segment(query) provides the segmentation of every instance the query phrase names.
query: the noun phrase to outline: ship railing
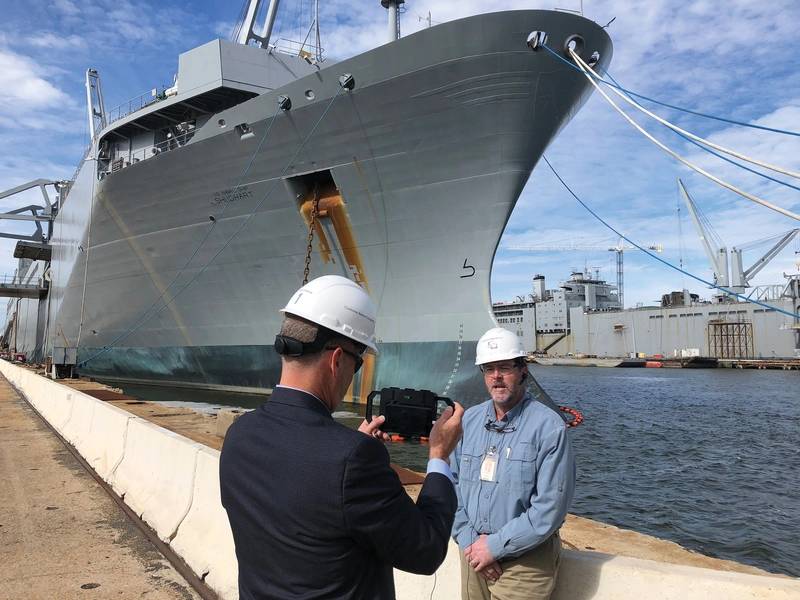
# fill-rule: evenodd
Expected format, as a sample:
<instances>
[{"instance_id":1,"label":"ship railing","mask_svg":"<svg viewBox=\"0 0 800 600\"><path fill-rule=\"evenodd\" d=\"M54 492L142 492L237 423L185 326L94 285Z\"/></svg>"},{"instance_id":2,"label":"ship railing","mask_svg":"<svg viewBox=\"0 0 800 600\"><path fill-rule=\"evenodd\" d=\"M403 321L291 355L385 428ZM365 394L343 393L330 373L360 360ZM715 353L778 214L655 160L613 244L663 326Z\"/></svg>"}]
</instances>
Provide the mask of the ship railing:
<instances>
[{"instance_id":1,"label":"ship railing","mask_svg":"<svg viewBox=\"0 0 800 600\"><path fill-rule=\"evenodd\" d=\"M786 286L783 284L770 284L768 285L754 286L748 295L747 293L747 299L754 299L760 301L771 301L778 300L783 296Z\"/></svg>"},{"instance_id":2,"label":"ship railing","mask_svg":"<svg viewBox=\"0 0 800 600\"><path fill-rule=\"evenodd\" d=\"M87 158L91 150L92 146L91 140L85 149L81 159L78 164L69 181L74 182L77 178L79 172L84 162Z\"/></svg>"},{"instance_id":3,"label":"ship railing","mask_svg":"<svg viewBox=\"0 0 800 600\"><path fill-rule=\"evenodd\" d=\"M153 157L165 152L179 148L185 145L194 134L196 130L192 130L176 135L170 137L166 140L157 144L128 153L125 153L111 161L107 174L116 172L122 169Z\"/></svg>"},{"instance_id":4,"label":"ship railing","mask_svg":"<svg viewBox=\"0 0 800 600\"><path fill-rule=\"evenodd\" d=\"M106 126L120 119L145 107L167 98L167 86L161 86L139 95L117 106L106 112Z\"/></svg>"},{"instance_id":5,"label":"ship railing","mask_svg":"<svg viewBox=\"0 0 800 600\"><path fill-rule=\"evenodd\" d=\"M280 38L272 47L278 52L294 56L299 56L306 59L315 59L318 55L320 62L324 60L325 48L315 46L305 42L301 42L284 38Z\"/></svg>"},{"instance_id":6,"label":"ship railing","mask_svg":"<svg viewBox=\"0 0 800 600\"><path fill-rule=\"evenodd\" d=\"M18 275L0 275L0 287L11 287L22 288L39 289L44 286L44 280L42 277L26 279L23 274L22 278Z\"/></svg>"}]
</instances>

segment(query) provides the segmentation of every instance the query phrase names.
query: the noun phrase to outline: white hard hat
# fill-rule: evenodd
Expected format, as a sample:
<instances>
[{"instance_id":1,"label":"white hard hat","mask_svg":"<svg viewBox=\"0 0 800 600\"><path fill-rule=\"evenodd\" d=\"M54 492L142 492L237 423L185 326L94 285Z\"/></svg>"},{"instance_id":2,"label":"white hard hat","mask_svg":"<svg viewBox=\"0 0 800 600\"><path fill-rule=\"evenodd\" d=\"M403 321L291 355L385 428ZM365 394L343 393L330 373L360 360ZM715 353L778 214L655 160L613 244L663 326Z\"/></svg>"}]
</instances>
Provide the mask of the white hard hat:
<instances>
[{"instance_id":1,"label":"white hard hat","mask_svg":"<svg viewBox=\"0 0 800 600\"><path fill-rule=\"evenodd\" d=\"M519 358L528 356L523 347L521 338L514 333L505 329L499 327L488 330L479 340L477 344L475 365L482 365L494 362Z\"/></svg>"},{"instance_id":2,"label":"white hard hat","mask_svg":"<svg viewBox=\"0 0 800 600\"><path fill-rule=\"evenodd\" d=\"M300 317L344 336L366 346L374 353L378 353L375 338L376 307L364 289L354 282L344 277L335 275L327 275L316 278L297 290L281 312Z\"/></svg>"}]
</instances>

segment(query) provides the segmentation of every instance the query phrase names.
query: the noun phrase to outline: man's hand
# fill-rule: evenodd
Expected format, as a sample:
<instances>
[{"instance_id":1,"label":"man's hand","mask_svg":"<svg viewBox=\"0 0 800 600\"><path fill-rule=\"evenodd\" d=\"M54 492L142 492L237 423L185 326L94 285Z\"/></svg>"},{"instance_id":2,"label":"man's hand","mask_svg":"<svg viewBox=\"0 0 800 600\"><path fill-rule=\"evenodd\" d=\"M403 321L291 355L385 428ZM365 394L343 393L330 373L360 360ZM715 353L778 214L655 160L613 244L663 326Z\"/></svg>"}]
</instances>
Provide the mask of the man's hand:
<instances>
[{"instance_id":1,"label":"man's hand","mask_svg":"<svg viewBox=\"0 0 800 600\"><path fill-rule=\"evenodd\" d=\"M372 417L372 422L369 422L365 419L358 428L359 431L365 434L383 441L390 441L390 436L386 433L380 430L380 426L385 422L385 417L382 415Z\"/></svg>"},{"instance_id":2,"label":"man's hand","mask_svg":"<svg viewBox=\"0 0 800 600\"><path fill-rule=\"evenodd\" d=\"M439 418L434 424L429 437L429 458L437 458L448 461L450 455L455 448L462 435L462 418L464 413L464 409L460 404L456 402L454 407L447 407Z\"/></svg>"},{"instance_id":3,"label":"man's hand","mask_svg":"<svg viewBox=\"0 0 800 600\"><path fill-rule=\"evenodd\" d=\"M502 568L499 563L496 561L491 564L479 572L487 581L495 582L499 579L503 572Z\"/></svg>"},{"instance_id":4,"label":"man's hand","mask_svg":"<svg viewBox=\"0 0 800 600\"><path fill-rule=\"evenodd\" d=\"M488 547L488 537L482 533L474 543L464 550L464 555L468 565L477 572L481 573L490 567L494 568L496 562ZM501 575L503 569L499 569Z\"/></svg>"}]
</instances>

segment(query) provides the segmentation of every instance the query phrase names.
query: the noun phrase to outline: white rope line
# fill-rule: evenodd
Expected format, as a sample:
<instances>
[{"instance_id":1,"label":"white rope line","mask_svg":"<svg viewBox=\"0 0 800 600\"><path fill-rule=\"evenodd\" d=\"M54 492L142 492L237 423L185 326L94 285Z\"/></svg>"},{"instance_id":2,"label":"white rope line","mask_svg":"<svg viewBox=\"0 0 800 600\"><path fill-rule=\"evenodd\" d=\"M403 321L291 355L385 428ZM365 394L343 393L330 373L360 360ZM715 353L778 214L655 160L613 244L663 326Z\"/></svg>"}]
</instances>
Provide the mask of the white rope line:
<instances>
[{"instance_id":1,"label":"white rope line","mask_svg":"<svg viewBox=\"0 0 800 600\"><path fill-rule=\"evenodd\" d=\"M769 202L736 187L722 180L682 157L662 143L645 130L617 105L599 86L578 61L576 63L591 84L606 100L609 104L627 120L630 124L651 141L672 157L693 170L701 174L723 187L749 200L793 219L800 221L800 215ZM578 56L570 49L573 60Z\"/></svg>"},{"instance_id":2,"label":"white rope line","mask_svg":"<svg viewBox=\"0 0 800 600\"><path fill-rule=\"evenodd\" d=\"M746 162L795 178L800 179L800 172L789 170L748 156L723 146L714 143L679 127L650 111L624 93L611 86L612 91L628 103L665 126L694 140L721 152L737 158ZM587 71L595 78L599 81L603 81L601 77L586 63L578 55L573 53L573 58Z\"/></svg>"}]
</instances>

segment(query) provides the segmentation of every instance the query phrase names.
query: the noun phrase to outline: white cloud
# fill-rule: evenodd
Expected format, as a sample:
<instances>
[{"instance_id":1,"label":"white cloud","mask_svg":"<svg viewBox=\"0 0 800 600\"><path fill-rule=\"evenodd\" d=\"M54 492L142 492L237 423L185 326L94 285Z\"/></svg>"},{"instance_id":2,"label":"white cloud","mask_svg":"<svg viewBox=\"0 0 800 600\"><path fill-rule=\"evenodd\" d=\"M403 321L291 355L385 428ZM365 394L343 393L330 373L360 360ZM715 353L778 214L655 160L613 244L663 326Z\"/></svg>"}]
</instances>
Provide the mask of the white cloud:
<instances>
[{"instance_id":1,"label":"white cloud","mask_svg":"<svg viewBox=\"0 0 800 600\"><path fill-rule=\"evenodd\" d=\"M211 29L216 36L223 39L228 39L233 32L236 25L235 21L217 21L212 25Z\"/></svg>"},{"instance_id":2,"label":"white cloud","mask_svg":"<svg viewBox=\"0 0 800 600\"><path fill-rule=\"evenodd\" d=\"M28 38L27 41L31 46L55 50L78 49L84 49L88 46L84 37L76 34L68 35L60 35L56 33L44 31L46 32L40 32Z\"/></svg>"},{"instance_id":3,"label":"white cloud","mask_svg":"<svg viewBox=\"0 0 800 600\"><path fill-rule=\"evenodd\" d=\"M56 106L66 101L67 97L62 91L40 75L42 68L30 58L13 52L9 50L0 49L0 108L5 112L14 114L34 109Z\"/></svg>"},{"instance_id":4,"label":"white cloud","mask_svg":"<svg viewBox=\"0 0 800 600\"><path fill-rule=\"evenodd\" d=\"M69 16L77 16L81 12L77 5L71 0L53 0L53 5L58 11L64 15Z\"/></svg>"},{"instance_id":5,"label":"white cloud","mask_svg":"<svg viewBox=\"0 0 800 600\"><path fill-rule=\"evenodd\" d=\"M709 136L709 140L720 145L737 151L743 154L796 172L800 171L800 138L791 136L732 126L721 130ZM719 177L748 192L787 208L800 207L800 195L798 191L758 177L692 146L692 153L688 158ZM785 105L753 121L754 124L780 129L797 129L797 125L800 121L800 98L787 100ZM751 168L800 187L800 182L796 179L790 179L767 169L750 164L746 165ZM740 203L745 200L737 199Z\"/></svg>"}]
</instances>

